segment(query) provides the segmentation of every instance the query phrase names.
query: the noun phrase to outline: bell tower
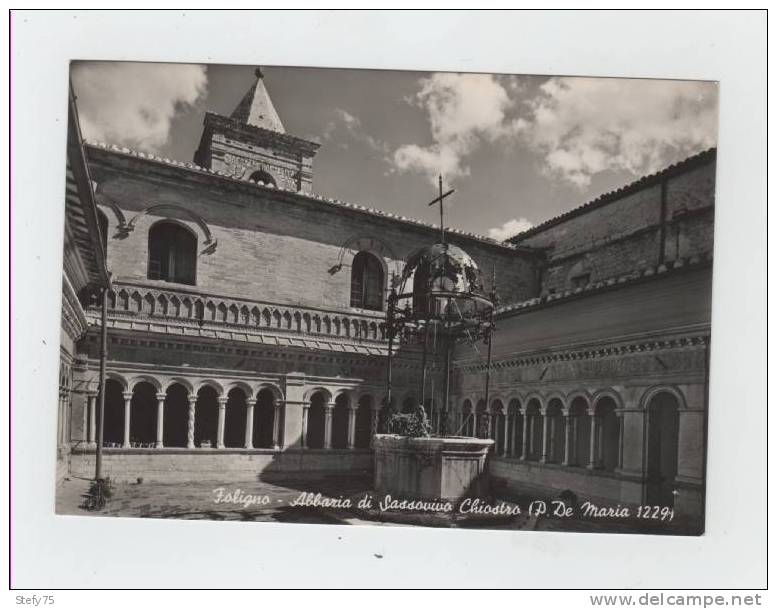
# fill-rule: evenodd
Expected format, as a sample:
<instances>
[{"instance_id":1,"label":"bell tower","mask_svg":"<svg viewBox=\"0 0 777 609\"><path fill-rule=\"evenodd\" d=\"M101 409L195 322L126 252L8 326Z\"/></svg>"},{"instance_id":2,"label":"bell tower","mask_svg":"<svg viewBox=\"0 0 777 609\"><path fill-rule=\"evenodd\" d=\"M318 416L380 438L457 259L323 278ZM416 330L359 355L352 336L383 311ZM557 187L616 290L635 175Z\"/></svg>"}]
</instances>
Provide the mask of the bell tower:
<instances>
[{"instance_id":1,"label":"bell tower","mask_svg":"<svg viewBox=\"0 0 777 609\"><path fill-rule=\"evenodd\" d=\"M255 80L229 117L208 112L205 116L203 131L199 146L194 156L194 163L212 170L224 172L236 178L261 182L290 190L308 193L312 191L312 162L320 144L287 134L266 88L261 67L255 70Z\"/></svg>"}]
</instances>

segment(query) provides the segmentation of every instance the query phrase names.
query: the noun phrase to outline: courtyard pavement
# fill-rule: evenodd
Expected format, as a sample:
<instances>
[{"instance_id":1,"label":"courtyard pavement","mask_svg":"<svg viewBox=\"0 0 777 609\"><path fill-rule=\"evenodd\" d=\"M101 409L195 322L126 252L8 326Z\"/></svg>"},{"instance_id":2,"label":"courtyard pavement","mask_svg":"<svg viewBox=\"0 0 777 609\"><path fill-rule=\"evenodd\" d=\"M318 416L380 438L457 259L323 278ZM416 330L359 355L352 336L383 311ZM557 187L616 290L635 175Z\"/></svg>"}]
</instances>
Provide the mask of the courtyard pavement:
<instances>
[{"instance_id":1,"label":"courtyard pavement","mask_svg":"<svg viewBox=\"0 0 777 609\"><path fill-rule=\"evenodd\" d=\"M114 483L112 496L101 511L89 511L83 506L90 483L88 479L68 478L57 487L56 510L58 514L73 515L263 522L288 522L322 524L405 526L409 524L452 527L476 527L510 529L534 528L534 520L523 514L513 518L483 519L474 522L452 521L433 516L400 514L395 517L380 515L378 510L365 510L350 508L292 505L304 492L312 496L322 491L323 498L338 500L349 498L354 506L367 494L371 494L371 480L352 477L327 477L325 481L285 480L281 483L261 481L224 484L219 482L163 483ZM264 504L250 503L253 499L267 497L268 502ZM219 488L223 489L221 501L217 502Z\"/></svg>"},{"instance_id":2,"label":"courtyard pavement","mask_svg":"<svg viewBox=\"0 0 777 609\"><path fill-rule=\"evenodd\" d=\"M689 534L672 526L638 524L609 519L599 520L567 519L529 516L527 508L531 498L510 496L508 505L520 505L522 514L511 517L485 517L474 520L465 520L432 514L382 513L378 509L366 510L357 508L358 500L371 493L371 479L348 476L334 476L319 480L286 480L282 482L254 481L236 483L208 482L164 483L157 482L133 483L114 483L112 496L101 511L89 511L83 505L90 483L87 479L67 478L56 489L56 513L66 515L258 522L283 522L325 524L398 526L418 525L442 527L525 530L625 533ZM337 505L292 505L306 492L310 498L320 492L324 498L335 500L350 499L354 507L344 508ZM220 487L222 500L217 502Z\"/></svg>"}]
</instances>

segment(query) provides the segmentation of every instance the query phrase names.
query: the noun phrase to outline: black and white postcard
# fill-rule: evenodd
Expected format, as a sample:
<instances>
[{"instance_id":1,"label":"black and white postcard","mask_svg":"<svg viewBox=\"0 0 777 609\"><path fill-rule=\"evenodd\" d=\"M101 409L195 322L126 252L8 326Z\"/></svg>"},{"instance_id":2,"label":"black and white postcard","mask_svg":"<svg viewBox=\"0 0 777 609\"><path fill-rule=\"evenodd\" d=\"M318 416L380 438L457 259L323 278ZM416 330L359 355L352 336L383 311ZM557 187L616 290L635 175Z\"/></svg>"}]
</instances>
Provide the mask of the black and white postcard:
<instances>
[{"instance_id":1,"label":"black and white postcard","mask_svg":"<svg viewBox=\"0 0 777 609\"><path fill-rule=\"evenodd\" d=\"M699 534L704 531L706 426L709 371L718 88L715 82L662 80L78 61L71 64L57 482L58 513L171 518L576 531Z\"/></svg>"}]
</instances>

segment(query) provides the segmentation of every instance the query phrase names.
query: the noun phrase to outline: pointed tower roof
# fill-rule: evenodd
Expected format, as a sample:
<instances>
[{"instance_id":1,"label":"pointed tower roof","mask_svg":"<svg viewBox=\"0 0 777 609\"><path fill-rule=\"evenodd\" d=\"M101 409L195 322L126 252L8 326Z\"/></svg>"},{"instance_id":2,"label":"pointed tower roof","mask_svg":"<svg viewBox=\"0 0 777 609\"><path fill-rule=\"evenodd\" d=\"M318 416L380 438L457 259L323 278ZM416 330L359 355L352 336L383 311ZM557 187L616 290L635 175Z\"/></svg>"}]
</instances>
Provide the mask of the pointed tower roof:
<instances>
[{"instance_id":1,"label":"pointed tower roof","mask_svg":"<svg viewBox=\"0 0 777 609\"><path fill-rule=\"evenodd\" d=\"M256 80L230 116L230 117L243 123L280 133L285 133L285 129L268 93L263 81L263 74L260 67L255 70Z\"/></svg>"}]
</instances>

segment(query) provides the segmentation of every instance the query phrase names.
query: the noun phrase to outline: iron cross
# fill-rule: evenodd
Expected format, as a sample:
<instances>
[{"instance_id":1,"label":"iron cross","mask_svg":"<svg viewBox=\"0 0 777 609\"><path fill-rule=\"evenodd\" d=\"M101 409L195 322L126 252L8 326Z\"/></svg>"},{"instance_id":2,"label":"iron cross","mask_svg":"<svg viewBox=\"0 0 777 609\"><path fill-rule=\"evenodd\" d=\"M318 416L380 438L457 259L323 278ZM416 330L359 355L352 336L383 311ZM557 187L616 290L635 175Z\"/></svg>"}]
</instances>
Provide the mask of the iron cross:
<instances>
[{"instance_id":1,"label":"iron cross","mask_svg":"<svg viewBox=\"0 0 777 609\"><path fill-rule=\"evenodd\" d=\"M440 221L441 239L441 243L445 244L444 219L444 210L443 199L448 196L452 194L456 190L451 189L444 193L443 194L442 187L442 176L440 175L438 180L439 188L439 196L428 204L428 207L439 203L440 209Z\"/></svg>"}]
</instances>

